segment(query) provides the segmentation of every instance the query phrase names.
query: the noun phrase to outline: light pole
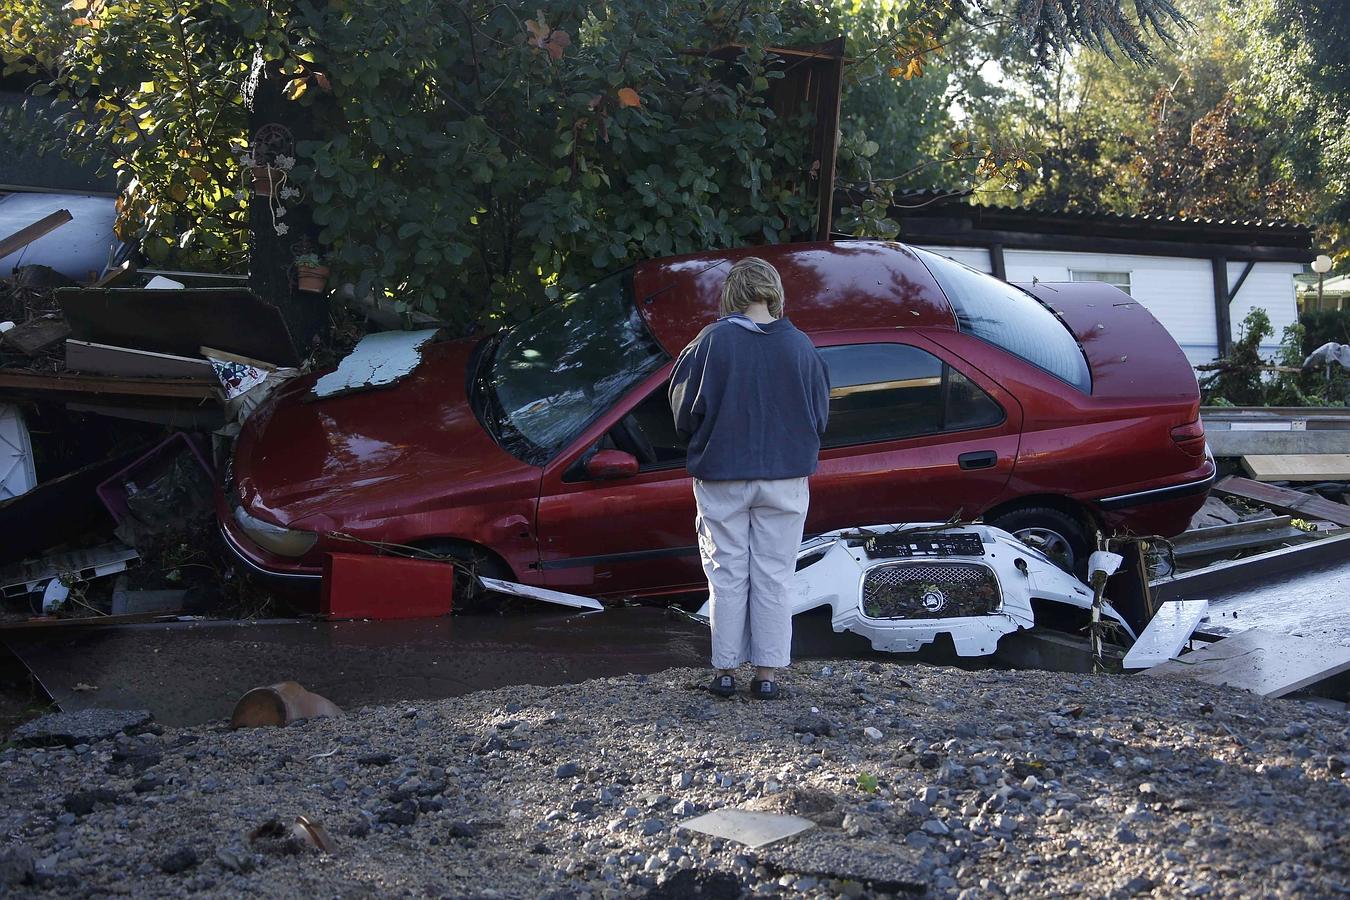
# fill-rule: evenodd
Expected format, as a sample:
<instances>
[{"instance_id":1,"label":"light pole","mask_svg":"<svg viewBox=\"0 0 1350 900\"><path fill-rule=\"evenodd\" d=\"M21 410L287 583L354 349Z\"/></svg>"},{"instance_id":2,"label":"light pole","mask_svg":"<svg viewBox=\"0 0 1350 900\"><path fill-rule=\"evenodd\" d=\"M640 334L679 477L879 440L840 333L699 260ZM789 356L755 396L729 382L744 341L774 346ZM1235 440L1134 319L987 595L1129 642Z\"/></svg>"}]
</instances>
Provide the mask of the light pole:
<instances>
[{"instance_id":1,"label":"light pole","mask_svg":"<svg viewBox=\"0 0 1350 900\"><path fill-rule=\"evenodd\" d=\"M1330 257L1322 253L1312 262L1311 267L1319 276L1317 294L1317 310L1321 311L1323 303L1323 282L1325 274L1331 269L1332 261Z\"/></svg>"}]
</instances>

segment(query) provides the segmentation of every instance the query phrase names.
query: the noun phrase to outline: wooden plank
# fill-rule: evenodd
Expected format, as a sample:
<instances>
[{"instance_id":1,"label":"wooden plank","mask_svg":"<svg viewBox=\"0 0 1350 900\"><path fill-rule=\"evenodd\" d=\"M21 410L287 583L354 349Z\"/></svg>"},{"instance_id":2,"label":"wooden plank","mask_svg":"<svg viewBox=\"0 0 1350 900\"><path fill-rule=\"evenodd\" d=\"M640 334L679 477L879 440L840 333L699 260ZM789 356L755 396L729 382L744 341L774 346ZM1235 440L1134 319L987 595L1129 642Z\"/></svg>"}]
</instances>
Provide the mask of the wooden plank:
<instances>
[{"instance_id":1,"label":"wooden plank","mask_svg":"<svg viewBox=\"0 0 1350 900\"><path fill-rule=\"evenodd\" d=\"M130 378L110 376L78 375L54 375L25 371L1 370L0 375L0 390L9 390L32 394L101 394L198 399L217 399L217 385L214 380L185 379Z\"/></svg>"},{"instance_id":2,"label":"wooden plank","mask_svg":"<svg viewBox=\"0 0 1350 900\"><path fill-rule=\"evenodd\" d=\"M73 219L72 215L67 209L60 209L11 234L0 241L0 259L7 257Z\"/></svg>"},{"instance_id":3,"label":"wooden plank","mask_svg":"<svg viewBox=\"0 0 1350 900\"><path fill-rule=\"evenodd\" d=\"M1190 529L1170 540L1175 548L1190 544L1206 542L1214 538L1221 538L1267 531L1278 531L1290 525L1292 517L1286 516L1270 516L1239 521L1233 523Z\"/></svg>"},{"instance_id":4,"label":"wooden plank","mask_svg":"<svg viewBox=\"0 0 1350 900\"><path fill-rule=\"evenodd\" d=\"M1145 676L1182 676L1213 685L1241 688L1265 697L1279 698L1350 670L1350 648L1299 637L1253 629L1216 642L1147 670Z\"/></svg>"},{"instance_id":5,"label":"wooden plank","mask_svg":"<svg viewBox=\"0 0 1350 900\"><path fill-rule=\"evenodd\" d=\"M1332 453L1328 454L1251 455L1243 456L1241 462L1244 469L1257 481L1305 481L1312 482L1350 480L1350 453Z\"/></svg>"},{"instance_id":6,"label":"wooden plank","mask_svg":"<svg viewBox=\"0 0 1350 900\"><path fill-rule=\"evenodd\" d=\"M65 338L72 332L63 319L51 315L30 320L4 333L0 343L26 355L33 356L37 355L47 348Z\"/></svg>"},{"instance_id":7,"label":"wooden plank","mask_svg":"<svg viewBox=\"0 0 1350 900\"><path fill-rule=\"evenodd\" d=\"M1124 669L1140 669L1153 667L1174 658L1182 649L1208 611L1208 601L1202 599L1170 601L1163 603L1146 628L1124 657L1122 664Z\"/></svg>"},{"instance_id":8,"label":"wooden plank","mask_svg":"<svg viewBox=\"0 0 1350 900\"><path fill-rule=\"evenodd\" d=\"M1262 503L1275 509L1305 518L1325 519L1342 526L1350 526L1350 505L1327 500L1318 496L1235 476L1229 476L1216 484L1213 490Z\"/></svg>"},{"instance_id":9,"label":"wooden plank","mask_svg":"<svg viewBox=\"0 0 1350 900\"><path fill-rule=\"evenodd\" d=\"M195 378L208 381L214 379L214 372L210 363L206 360L70 339L66 341L66 366L69 371L92 374L152 378Z\"/></svg>"},{"instance_id":10,"label":"wooden plank","mask_svg":"<svg viewBox=\"0 0 1350 900\"><path fill-rule=\"evenodd\" d=\"M128 260L118 266L108 270L101 278L91 284L90 288L107 288L115 286L128 280L138 271L137 266L133 261Z\"/></svg>"}]
</instances>

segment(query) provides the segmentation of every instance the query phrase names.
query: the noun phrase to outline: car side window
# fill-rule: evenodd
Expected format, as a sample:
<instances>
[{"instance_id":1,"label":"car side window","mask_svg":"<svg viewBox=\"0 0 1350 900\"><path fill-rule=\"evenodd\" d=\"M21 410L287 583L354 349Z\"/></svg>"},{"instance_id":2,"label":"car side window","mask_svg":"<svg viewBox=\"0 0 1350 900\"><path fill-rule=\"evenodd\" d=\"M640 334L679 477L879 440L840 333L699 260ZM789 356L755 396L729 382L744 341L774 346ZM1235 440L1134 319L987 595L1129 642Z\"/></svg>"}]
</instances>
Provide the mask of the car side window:
<instances>
[{"instance_id":1,"label":"car side window","mask_svg":"<svg viewBox=\"0 0 1350 900\"><path fill-rule=\"evenodd\" d=\"M668 399L668 383L663 383L635 407L627 417L641 434L639 441L643 441L648 446L641 446L638 456L641 469L663 468L684 464L687 457L687 443L676 434L674 419ZM622 444L622 437L617 437L616 441Z\"/></svg>"},{"instance_id":2,"label":"car side window","mask_svg":"<svg viewBox=\"0 0 1350 900\"><path fill-rule=\"evenodd\" d=\"M986 392L941 359L917 347L901 344L862 344L821 348L820 352L829 369L831 383L829 424L821 446L828 448L878 442L937 433L987 427L1003 422L1005 412Z\"/></svg>"}]
</instances>

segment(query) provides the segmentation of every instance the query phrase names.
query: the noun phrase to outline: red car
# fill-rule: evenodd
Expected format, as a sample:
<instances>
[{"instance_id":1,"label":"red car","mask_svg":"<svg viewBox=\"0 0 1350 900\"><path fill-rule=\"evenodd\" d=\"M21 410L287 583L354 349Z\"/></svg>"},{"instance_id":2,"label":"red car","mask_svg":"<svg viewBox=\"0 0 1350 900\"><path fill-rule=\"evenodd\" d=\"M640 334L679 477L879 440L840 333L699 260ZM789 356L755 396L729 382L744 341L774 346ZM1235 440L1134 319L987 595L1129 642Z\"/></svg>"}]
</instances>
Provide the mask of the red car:
<instances>
[{"instance_id":1,"label":"red car","mask_svg":"<svg viewBox=\"0 0 1350 900\"><path fill-rule=\"evenodd\" d=\"M490 573L541 586L600 596L675 594L704 585L695 542L693 494L665 396L674 357L713 318L728 265L746 254L762 255L778 268L787 291L786 313L818 346L831 372L831 416L812 490L808 534L857 525L983 517L1080 571L1097 532L1175 535L1202 504L1216 472L1200 425L1197 380L1177 344L1147 310L1114 287L1089 282L1015 287L932 253L891 242L849 241L719 251L641 263L577 292L509 331L489 337L430 344L419 366L395 386L315 399L313 375L290 383L247 420L219 509L226 542L253 568L272 575L318 579L325 552L373 552L366 541L414 545L473 560Z\"/></svg>"}]
</instances>

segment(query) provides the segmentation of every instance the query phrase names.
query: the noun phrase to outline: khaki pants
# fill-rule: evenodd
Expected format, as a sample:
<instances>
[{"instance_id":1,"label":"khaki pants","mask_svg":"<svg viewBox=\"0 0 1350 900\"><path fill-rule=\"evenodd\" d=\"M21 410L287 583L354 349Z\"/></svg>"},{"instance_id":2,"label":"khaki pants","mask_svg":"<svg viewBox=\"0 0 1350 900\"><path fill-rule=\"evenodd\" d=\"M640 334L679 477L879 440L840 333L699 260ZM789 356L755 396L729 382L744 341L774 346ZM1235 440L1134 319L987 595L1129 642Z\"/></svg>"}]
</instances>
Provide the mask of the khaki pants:
<instances>
[{"instance_id":1,"label":"khaki pants","mask_svg":"<svg viewBox=\"0 0 1350 900\"><path fill-rule=\"evenodd\" d=\"M700 554L710 591L713 668L731 670L746 662L763 667L783 667L789 664L792 626L787 599L788 582L793 577L809 501L807 477L774 480L694 481Z\"/></svg>"}]
</instances>

